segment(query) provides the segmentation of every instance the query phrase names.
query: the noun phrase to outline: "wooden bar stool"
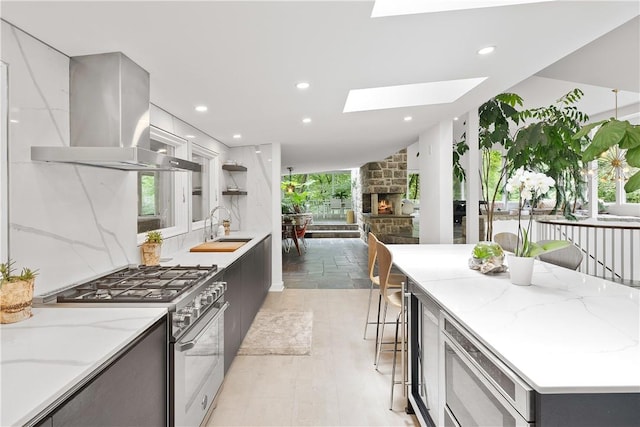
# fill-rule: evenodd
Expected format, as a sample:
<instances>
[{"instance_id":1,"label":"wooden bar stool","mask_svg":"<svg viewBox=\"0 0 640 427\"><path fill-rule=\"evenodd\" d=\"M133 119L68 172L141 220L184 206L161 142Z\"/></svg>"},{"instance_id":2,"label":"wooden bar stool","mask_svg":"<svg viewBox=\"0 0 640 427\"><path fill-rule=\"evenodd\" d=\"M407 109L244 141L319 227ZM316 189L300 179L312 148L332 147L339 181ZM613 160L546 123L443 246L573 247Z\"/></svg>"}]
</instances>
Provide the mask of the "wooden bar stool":
<instances>
[{"instance_id":1,"label":"wooden bar stool","mask_svg":"<svg viewBox=\"0 0 640 427\"><path fill-rule=\"evenodd\" d=\"M394 387L396 384L395 377L398 348L397 346L399 335L400 326L402 325L401 346L401 361L403 376L404 376L405 332L403 290L389 290L389 281L390 273L393 262L392 254L383 243L377 241L377 252L380 293L385 302L384 309L383 319L385 319L388 306L390 304L399 308L399 312L396 318L395 337L393 343L393 355L391 385L390 402L390 410L393 410L393 401ZM381 350L384 332L384 326L380 334L380 340L377 348L376 367L378 362ZM404 380L397 383L404 385Z\"/></svg>"},{"instance_id":2,"label":"wooden bar stool","mask_svg":"<svg viewBox=\"0 0 640 427\"><path fill-rule=\"evenodd\" d=\"M375 275L374 274L377 250L377 244L379 241L375 235L371 231L368 235L368 268L370 280L370 289L368 301L368 306L366 314L363 339L366 339L367 328L369 324L376 324L376 344L374 358L375 360L377 358L379 326L380 320L380 313L382 296L379 292L377 316L377 320L373 322L369 320L371 303L373 290L374 285L379 287L379 276ZM397 274L390 274L388 281L388 288L401 288L402 283L405 279L403 275Z\"/></svg>"}]
</instances>

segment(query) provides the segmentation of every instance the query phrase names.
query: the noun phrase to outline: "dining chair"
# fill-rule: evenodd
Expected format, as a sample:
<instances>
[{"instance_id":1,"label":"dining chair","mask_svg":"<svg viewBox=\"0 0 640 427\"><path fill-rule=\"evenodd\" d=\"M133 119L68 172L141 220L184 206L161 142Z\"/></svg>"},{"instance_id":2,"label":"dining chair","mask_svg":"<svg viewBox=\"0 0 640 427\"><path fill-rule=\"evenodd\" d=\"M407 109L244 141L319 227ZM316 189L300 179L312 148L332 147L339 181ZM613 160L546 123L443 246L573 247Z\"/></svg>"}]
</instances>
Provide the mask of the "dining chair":
<instances>
[{"instance_id":1,"label":"dining chair","mask_svg":"<svg viewBox=\"0 0 640 427\"><path fill-rule=\"evenodd\" d=\"M375 322L369 321L373 290L374 286L379 287L379 276L375 274L375 267L378 239L373 233L369 232L367 240L368 246L368 269L370 282L370 286L368 302L368 306L365 319L364 332L363 339L366 339L367 328L369 324L376 324L376 344L374 356L377 355L377 348L379 329L381 304L382 298L381 294L379 294L378 302L377 319ZM388 286L391 288L400 288L405 278L402 274L391 274L388 281Z\"/></svg>"},{"instance_id":2,"label":"dining chair","mask_svg":"<svg viewBox=\"0 0 640 427\"><path fill-rule=\"evenodd\" d=\"M542 261L556 265L576 271L581 264L583 259L583 253L574 243L564 248L539 255L538 258ZM550 240L544 240L536 242L540 244L548 243Z\"/></svg>"},{"instance_id":3,"label":"dining chair","mask_svg":"<svg viewBox=\"0 0 640 427\"><path fill-rule=\"evenodd\" d=\"M509 232L503 232L494 234L494 241L500 245L504 251L515 252L517 244L518 237L516 234Z\"/></svg>"},{"instance_id":4,"label":"dining chair","mask_svg":"<svg viewBox=\"0 0 640 427\"><path fill-rule=\"evenodd\" d=\"M307 242L305 237L307 228L309 224L312 221L308 218L305 218L304 223L303 225L296 225L294 231L298 240L298 241L302 242L303 246L306 252L307 246Z\"/></svg>"},{"instance_id":5,"label":"dining chair","mask_svg":"<svg viewBox=\"0 0 640 427\"><path fill-rule=\"evenodd\" d=\"M397 344L401 322L402 324L402 346L401 350L402 366L404 369L404 344L406 341L405 333L404 308L402 301L403 295L403 290L393 290L389 288L389 279L391 275L391 269L393 262L392 254L384 243L377 241L377 252L378 266L380 289L380 293L384 301L383 319L386 319L386 315L388 306L392 305L400 309L395 321L395 335L393 343L393 355L390 400L390 409L393 409L393 402L394 386L396 385L395 376L398 348ZM384 326L380 334L380 340L378 345L376 361L376 371L378 368L378 363L380 355L384 333ZM403 381L398 382L403 384Z\"/></svg>"}]
</instances>

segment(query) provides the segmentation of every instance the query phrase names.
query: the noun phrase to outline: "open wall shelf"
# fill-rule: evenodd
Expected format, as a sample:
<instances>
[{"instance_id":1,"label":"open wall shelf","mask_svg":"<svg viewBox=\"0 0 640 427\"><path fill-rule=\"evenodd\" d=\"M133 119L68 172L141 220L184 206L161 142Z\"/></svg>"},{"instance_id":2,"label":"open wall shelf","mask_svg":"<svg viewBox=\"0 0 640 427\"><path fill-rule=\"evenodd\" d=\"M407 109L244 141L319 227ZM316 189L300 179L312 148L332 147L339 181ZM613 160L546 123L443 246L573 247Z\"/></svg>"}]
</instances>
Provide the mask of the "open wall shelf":
<instances>
[{"instance_id":1,"label":"open wall shelf","mask_svg":"<svg viewBox=\"0 0 640 427\"><path fill-rule=\"evenodd\" d=\"M223 171L224 170L236 172L246 172L247 170L248 169L244 166L236 165L223 164L222 167Z\"/></svg>"}]
</instances>

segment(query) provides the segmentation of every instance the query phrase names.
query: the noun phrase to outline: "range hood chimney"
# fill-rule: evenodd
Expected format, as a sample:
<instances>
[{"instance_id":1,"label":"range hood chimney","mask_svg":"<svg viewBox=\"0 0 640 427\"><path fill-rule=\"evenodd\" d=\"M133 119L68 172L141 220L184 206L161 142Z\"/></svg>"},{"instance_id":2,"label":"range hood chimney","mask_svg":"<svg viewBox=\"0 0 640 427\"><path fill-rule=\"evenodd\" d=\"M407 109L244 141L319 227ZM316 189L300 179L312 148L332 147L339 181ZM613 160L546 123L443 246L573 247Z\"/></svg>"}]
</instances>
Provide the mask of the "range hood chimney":
<instances>
[{"instance_id":1,"label":"range hood chimney","mask_svg":"<svg viewBox=\"0 0 640 427\"><path fill-rule=\"evenodd\" d=\"M119 52L74 57L70 58L70 147L53 147L45 146L31 147L31 160L78 164L131 171L151 170L156 171L200 171L201 167L196 163L155 152L150 149L150 121L149 114L150 104L149 73Z\"/></svg>"}]
</instances>

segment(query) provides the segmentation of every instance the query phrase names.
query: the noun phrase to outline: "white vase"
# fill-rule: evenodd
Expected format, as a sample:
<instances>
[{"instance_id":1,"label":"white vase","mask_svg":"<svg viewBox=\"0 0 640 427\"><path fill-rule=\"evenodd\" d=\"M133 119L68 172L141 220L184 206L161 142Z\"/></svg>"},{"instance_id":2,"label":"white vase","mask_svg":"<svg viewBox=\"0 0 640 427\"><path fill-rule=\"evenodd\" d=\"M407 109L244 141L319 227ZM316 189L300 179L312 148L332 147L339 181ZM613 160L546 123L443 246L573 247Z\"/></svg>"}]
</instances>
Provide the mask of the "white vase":
<instances>
[{"instance_id":1,"label":"white vase","mask_svg":"<svg viewBox=\"0 0 640 427\"><path fill-rule=\"evenodd\" d=\"M521 257L509 254L508 257L508 263L511 282L516 285L525 286L531 285L534 261L534 258L530 257Z\"/></svg>"}]
</instances>

